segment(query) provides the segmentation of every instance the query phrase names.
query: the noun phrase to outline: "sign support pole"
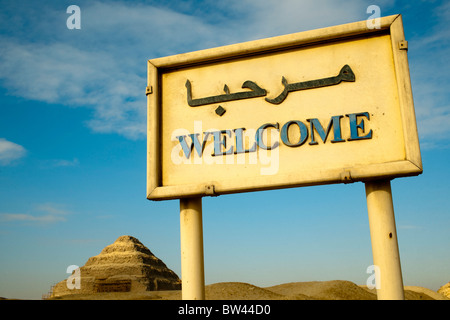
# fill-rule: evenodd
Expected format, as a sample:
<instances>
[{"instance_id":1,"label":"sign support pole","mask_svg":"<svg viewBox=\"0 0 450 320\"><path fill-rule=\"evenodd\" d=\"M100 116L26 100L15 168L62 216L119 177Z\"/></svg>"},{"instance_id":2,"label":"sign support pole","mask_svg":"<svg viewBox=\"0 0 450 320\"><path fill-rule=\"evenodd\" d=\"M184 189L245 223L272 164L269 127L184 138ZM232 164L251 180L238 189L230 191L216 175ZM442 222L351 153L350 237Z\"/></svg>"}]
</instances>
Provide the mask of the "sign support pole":
<instances>
[{"instance_id":1,"label":"sign support pole","mask_svg":"<svg viewBox=\"0 0 450 320\"><path fill-rule=\"evenodd\" d=\"M205 294L204 265L203 244L202 211L202 197L188 198L180 199L180 228L181 250L182 295L182 300L205 300Z\"/></svg>"},{"instance_id":2,"label":"sign support pole","mask_svg":"<svg viewBox=\"0 0 450 320\"><path fill-rule=\"evenodd\" d=\"M376 267L375 274L378 300L404 300L404 292L401 268L397 237L390 180L386 180L365 182L366 198L367 202L373 258L373 262Z\"/></svg>"}]
</instances>

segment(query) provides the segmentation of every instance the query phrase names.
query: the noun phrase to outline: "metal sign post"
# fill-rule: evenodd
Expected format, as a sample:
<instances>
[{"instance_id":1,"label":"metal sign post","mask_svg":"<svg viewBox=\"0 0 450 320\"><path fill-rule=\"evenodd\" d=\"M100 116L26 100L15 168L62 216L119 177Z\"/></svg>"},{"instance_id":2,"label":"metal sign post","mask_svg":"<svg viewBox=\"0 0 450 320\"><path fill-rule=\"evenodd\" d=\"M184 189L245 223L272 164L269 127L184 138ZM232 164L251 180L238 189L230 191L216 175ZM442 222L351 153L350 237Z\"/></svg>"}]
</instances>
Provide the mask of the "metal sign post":
<instances>
[{"instance_id":1,"label":"metal sign post","mask_svg":"<svg viewBox=\"0 0 450 320\"><path fill-rule=\"evenodd\" d=\"M203 243L202 210L202 197L190 198L180 199L180 228L181 250L182 295L182 300L205 300L205 294L204 266Z\"/></svg>"},{"instance_id":2,"label":"metal sign post","mask_svg":"<svg viewBox=\"0 0 450 320\"><path fill-rule=\"evenodd\" d=\"M394 213L390 180L378 180L380 181L366 182L365 186L372 246L373 262L377 267L379 273L376 278L377 282L377 296L378 300L404 300L404 292L401 268L397 237Z\"/></svg>"}]
</instances>

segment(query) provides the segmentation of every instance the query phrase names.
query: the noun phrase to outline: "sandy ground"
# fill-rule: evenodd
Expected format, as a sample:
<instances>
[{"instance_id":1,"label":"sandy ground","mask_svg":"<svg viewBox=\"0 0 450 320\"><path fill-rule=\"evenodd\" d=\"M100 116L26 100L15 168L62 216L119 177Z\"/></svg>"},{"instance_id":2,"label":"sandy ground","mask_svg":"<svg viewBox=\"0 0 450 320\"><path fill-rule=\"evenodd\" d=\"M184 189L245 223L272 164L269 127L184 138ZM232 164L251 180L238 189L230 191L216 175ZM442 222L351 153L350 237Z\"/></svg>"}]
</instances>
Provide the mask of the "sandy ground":
<instances>
[{"instance_id":1,"label":"sandy ground","mask_svg":"<svg viewBox=\"0 0 450 320\"><path fill-rule=\"evenodd\" d=\"M288 283L264 288L241 282L227 282L211 284L205 287L206 300L376 300L376 289L370 290L364 286L359 286L349 281L335 280L333 281L321 281ZM181 291L175 290L173 291L158 291L138 293L100 293L93 295L72 295L56 298L60 300L181 300ZM405 289L405 296L406 300L450 300L442 295L427 288L412 286L407 286Z\"/></svg>"}]
</instances>

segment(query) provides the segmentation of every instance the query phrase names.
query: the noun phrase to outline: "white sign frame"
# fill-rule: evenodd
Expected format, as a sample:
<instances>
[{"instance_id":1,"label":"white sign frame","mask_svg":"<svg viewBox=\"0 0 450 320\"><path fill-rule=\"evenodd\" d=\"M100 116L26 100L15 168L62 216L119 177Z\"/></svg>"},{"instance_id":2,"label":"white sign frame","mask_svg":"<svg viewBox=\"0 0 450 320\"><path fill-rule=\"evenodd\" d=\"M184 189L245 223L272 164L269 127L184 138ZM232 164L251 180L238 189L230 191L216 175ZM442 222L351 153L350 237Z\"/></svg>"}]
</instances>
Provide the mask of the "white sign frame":
<instances>
[{"instance_id":1,"label":"white sign frame","mask_svg":"<svg viewBox=\"0 0 450 320\"><path fill-rule=\"evenodd\" d=\"M362 21L348 24L287 35L210 49L150 60L148 62L148 84L147 88L148 122L147 151L147 198L151 200L163 200L193 197L212 196L234 193L336 183L346 183L360 181L367 181L417 175L422 173L422 166L407 55L407 44L405 40L401 14L381 18L379 29L368 29L366 21ZM162 90L171 90L162 87L162 78L164 74L177 70L227 61L288 50L295 48L301 49L310 46L323 45L344 41L387 34L391 37L394 70L397 81L398 99L401 117L401 132L404 142L404 157L395 161L350 166L343 168L324 169L319 173L308 175L261 175L246 179L238 179L225 181L195 182L180 184L164 184L162 177L163 173L162 152Z\"/></svg>"}]
</instances>

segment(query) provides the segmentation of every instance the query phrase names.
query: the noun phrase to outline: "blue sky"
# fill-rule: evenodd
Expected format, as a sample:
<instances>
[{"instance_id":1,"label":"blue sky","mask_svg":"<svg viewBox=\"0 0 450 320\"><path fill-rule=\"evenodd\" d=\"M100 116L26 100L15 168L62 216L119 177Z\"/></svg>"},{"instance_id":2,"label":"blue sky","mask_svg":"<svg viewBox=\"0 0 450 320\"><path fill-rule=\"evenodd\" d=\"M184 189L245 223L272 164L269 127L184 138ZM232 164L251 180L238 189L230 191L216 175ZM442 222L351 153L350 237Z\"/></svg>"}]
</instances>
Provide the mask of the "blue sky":
<instances>
[{"instance_id":1,"label":"blue sky","mask_svg":"<svg viewBox=\"0 0 450 320\"><path fill-rule=\"evenodd\" d=\"M392 180L392 187L404 284L422 286L435 290L450 280L450 171L448 167L450 156L450 99L447 61L450 54L450 3L443 1L386 1L286 0L174 1L0 1L0 296L20 298L39 299L51 286L67 277L66 270L69 265L84 265L87 260L122 235L134 235L181 277L178 200L155 202L146 200L146 103L145 92L147 59L368 19L367 6L374 4L380 7L382 16L401 13L409 46L408 54L424 170L421 176ZM205 274L207 284L225 281L240 281L264 287L287 282L342 279L365 285L368 275L365 270L372 264L372 256L364 184L355 183L230 195L203 199ZM66 25L68 5L77 4L81 10L81 29L69 30Z\"/></svg>"}]
</instances>

